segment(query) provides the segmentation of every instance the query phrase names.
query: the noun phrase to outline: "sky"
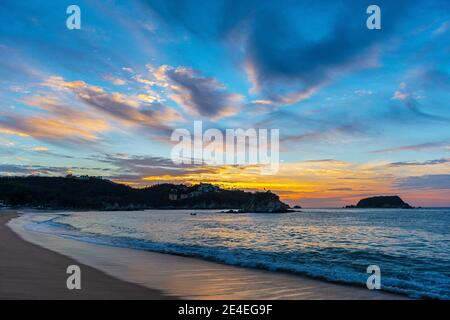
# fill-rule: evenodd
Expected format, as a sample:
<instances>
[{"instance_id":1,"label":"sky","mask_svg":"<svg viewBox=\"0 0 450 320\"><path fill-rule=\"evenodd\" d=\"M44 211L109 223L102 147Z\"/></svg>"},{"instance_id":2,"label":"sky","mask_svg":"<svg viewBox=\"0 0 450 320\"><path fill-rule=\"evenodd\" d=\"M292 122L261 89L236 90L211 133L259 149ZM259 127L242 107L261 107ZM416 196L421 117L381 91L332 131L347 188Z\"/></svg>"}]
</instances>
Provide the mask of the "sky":
<instances>
[{"instance_id":1,"label":"sky","mask_svg":"<svg viewBox=\"0 0 450 320\"><path fill-rule=\"evenodd\" d=\"M450 206L450 2L446 0L388 1L218 0L78 1L22 1L2 0L0 6L0 175L38 175L63 176L67 174L100 176L137 187L167 182L191 184L208 181L226 188L274 191L287 203L311 207L340 207L374 195L399 195L410 204L418 206ZM262 175L256 165L220 165L192 164L175 165L171 159L171 134L177 127L192 130L194 121L202 121L204 128L263 128L280 130L280 168L276 175ZM366 27L367 6L377 4L381 10L381 30L371 30ZM74 3L80 7L81 29L68 29L66 8Z\"/></svg>"}]
</instances>

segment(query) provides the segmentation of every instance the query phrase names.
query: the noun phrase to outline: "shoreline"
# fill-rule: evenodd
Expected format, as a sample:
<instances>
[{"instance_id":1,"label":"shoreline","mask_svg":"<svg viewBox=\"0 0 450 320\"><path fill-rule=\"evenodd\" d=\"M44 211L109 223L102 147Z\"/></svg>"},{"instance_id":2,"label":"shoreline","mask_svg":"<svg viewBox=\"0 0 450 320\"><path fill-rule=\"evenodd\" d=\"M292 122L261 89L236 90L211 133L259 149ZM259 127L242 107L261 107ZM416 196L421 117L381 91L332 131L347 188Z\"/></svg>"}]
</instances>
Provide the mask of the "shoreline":
<instances>
[{"instance_id":1,"label":"shoreline","mask_svg":"<svg viewBox=\"0 0 450 320\"><path fill-rule=\"evenodd\" d=\"M24 240L5 224L19 215L16 211L7 210L0 212L0 300L84 300L160 300L169 298L158 291L119 280L97 269L82 264L75 260ZM69 265L76 265L80 266L82 274L81 290L69 290L66 286L67 277L66 270Z\"/></svg>"},{"instance_id":2,"label":"shoreline","mask_svg":"<svg viewBox=\"0 0 450 320\"><path fill-rule=\"evenodd\" d=\"M125 285L136 286L140 289L147 287L151 294L144 293L143 297L138 295L135 299L173 299L178 297L184 299L259 299L263 300L282 299L334 299L338 300L353 299L389 299L409 299L405 296L379 291L371 291L367 289L346 284L335 283L287 273L281 273L222 264L201 259L132 249L99 245L28 231L22 231L20 227L10 225L4 226L5 214L0 213L1 227L14 234L13 247L17 246L16 242L34 247L51 254L47 259L46 263L52 263L55 258L57 262L60 257L68 260L79 261L74 264L83 265L82 269L89 268ZM55 292L56 299L85 299L80 296L67 296L68 291L65 287L65 280L67 276L64 268L61 275L64 292L61 298ZM30 268L35 262L23 260L21 265L9 269L15 279L20 277L15 270ZM53 277L52 273L45 269L40 268L46 279ZM108 292L104 299L115 299L115 292ZM0 258L5 249L0 245ZM0 286L0 299L5 297ZM116 290L111 285L107 291ZM117 299L127 299L127 297L117 297ZM19 299L26 298L19 296L14 297ZM10 218L18 215L13 213Z\"/></svg>"}]
</instances>

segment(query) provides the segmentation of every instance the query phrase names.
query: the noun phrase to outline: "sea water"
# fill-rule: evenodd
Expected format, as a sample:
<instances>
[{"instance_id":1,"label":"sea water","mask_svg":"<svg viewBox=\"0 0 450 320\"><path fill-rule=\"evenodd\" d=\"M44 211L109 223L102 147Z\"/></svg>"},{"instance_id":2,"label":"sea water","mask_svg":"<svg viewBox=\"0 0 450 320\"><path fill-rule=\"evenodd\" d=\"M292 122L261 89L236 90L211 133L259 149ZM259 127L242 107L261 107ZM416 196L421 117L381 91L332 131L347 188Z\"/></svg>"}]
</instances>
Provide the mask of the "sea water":
<instances>
[{"instance_id":1,"label":"sea water","mask_svg":"<svg viewBox=\"0 0 450 320\"><path fill-rule=\"evenodd\" d=\"M24 215L26 229L92 243L197 257L222 263L269 270L275 272L289 272L332 281L365 286L368 276L366 272L369 265L378 265L381 271L381 289L420 298L450 299L450 208L405 210L393 209L304 209L300 212L281 214L233 214L221 213L216 210L154 210L126 212L118 211L112 212L100 211L64 213L35 213Z\"/></svg>"}]
</instances>

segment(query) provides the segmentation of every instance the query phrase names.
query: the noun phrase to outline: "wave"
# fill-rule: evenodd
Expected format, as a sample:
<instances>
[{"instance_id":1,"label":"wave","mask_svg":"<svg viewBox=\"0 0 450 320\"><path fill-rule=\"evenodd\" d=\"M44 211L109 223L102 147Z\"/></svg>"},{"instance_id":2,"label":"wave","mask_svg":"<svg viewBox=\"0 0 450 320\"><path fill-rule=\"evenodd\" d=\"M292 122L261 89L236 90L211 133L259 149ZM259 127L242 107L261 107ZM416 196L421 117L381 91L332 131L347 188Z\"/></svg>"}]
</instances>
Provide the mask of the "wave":
<instances>
[{"instance_id":1,"label":"wave","mask_svg":"<svg viewBox=\"0 0 450 320\"><path fill-rule=\"evenodd\" d=\"M358 267L367 266L367 261L383 261L384 267L393 258L388 255L379 254L371 256L364 251L352 251L334 248L324 249L319 252L300 253L286 252L275 252L241 248L231 248L223 246L216 246L212 247L201 245L183 244L151 241L129 237L89 233L82 232L72 225L55 221L62 215L58 215L50 219L27 224L26 228L33 231L56 234L62 237L94 244L151 251L155 252L200 258L215 262L244 267L261 269L276 272L287 272L333 282L361 286L365 286L368 275ZM440 299L450 299L449 291L442 288L450 288L449 278L438 272L426 272L417 279L406 270L392 271L399 266L392 264L392 269L387 277L382 275L382 290L389 292L405 295L415 298ZM328 263L323 263L323 257L330 257ZM342 266L342 264L348 264L349 260L355 262L349 266ZM366 263L357 264L358 259ZM410 263L419 263L411 261ZM426 279L422 276L426 275Z\"/></svg>"}]
</instances>

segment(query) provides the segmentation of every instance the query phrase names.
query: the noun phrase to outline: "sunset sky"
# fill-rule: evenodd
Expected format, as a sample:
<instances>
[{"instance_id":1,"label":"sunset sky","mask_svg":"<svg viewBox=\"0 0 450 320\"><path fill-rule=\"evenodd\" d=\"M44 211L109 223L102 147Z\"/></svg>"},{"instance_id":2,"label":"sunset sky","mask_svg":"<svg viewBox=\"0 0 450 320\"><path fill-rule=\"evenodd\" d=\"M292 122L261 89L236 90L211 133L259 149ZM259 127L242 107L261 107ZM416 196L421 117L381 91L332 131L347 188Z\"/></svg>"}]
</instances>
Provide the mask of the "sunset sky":
<instances>
[{"instance_id":1,"label":"sunset sky","mask_svg":"<svg viewBox=\"0 0 450 320\"><path fill-rule=\"evenodd\" d=\"M231 188L274 191L286 202L310 207L340 207L371 195L397 194L414 206L450 206L450 4L449 0L373 1L232 0L64 1L31 1L1 0L0 8L0 175L34 174L58 176L69 174L101 176L138 187L163 182L187 183L208 182ZM280 171L274 176L262 176L257 166L238 166L174 165L170 158L172 131L177 128L192 129L194 120L202 120L205 128L263 128L280 130ZM381 7L382 30L368 30L366 9L372 3ZM81 30L68 30L66 8L73 3L81 8Z\"/></svg>"}]
</instances>

